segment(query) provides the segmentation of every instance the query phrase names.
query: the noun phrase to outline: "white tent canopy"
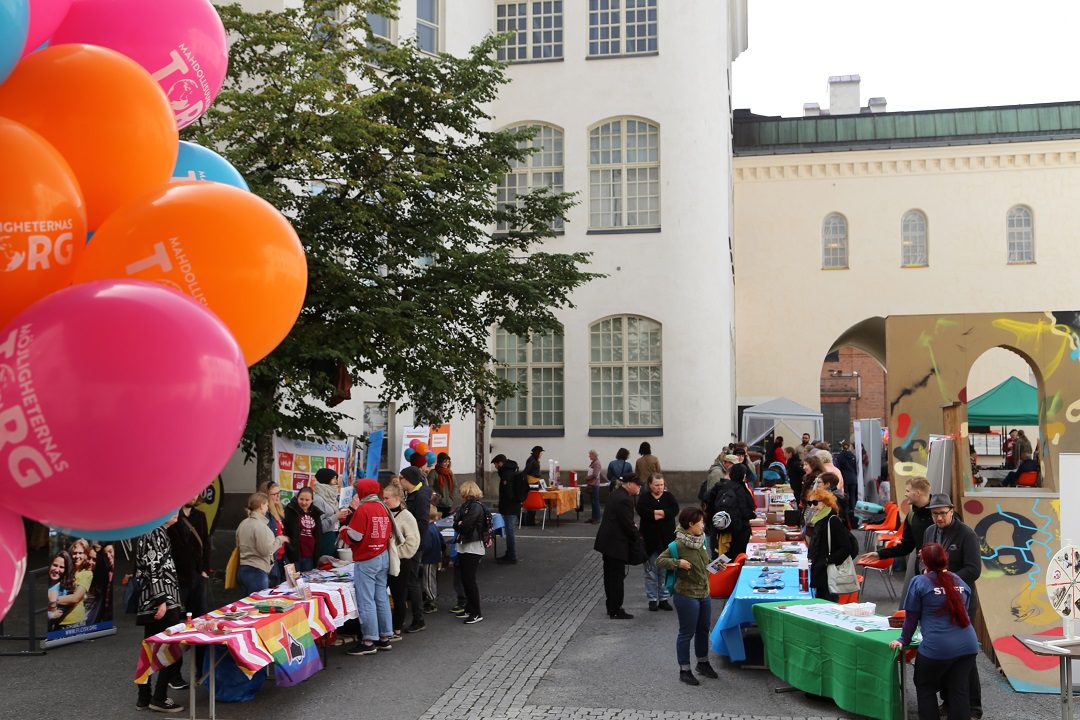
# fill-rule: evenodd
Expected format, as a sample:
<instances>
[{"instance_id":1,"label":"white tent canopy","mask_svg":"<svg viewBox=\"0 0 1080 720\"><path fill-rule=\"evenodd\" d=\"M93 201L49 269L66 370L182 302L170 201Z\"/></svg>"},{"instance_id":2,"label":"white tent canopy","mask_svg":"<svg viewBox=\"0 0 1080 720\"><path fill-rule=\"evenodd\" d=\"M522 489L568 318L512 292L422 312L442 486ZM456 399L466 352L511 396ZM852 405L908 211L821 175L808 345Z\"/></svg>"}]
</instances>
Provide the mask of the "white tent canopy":
<instances>
[{"instance_id":1,"label":"white tent canopy","mask_svg":"<svg viewBox=\"0 0 1080 720\"><path fill-rule=\"evenodd\" d=\"M786 398L778 397L747 409L743 412L741 439L749 445L755 445L763 438L773 432L790 440L789 445L794 446L803 433L808 433L814 441L822 439L824 434L822 413L812 410Z\"/></svg>"}]
</instances>

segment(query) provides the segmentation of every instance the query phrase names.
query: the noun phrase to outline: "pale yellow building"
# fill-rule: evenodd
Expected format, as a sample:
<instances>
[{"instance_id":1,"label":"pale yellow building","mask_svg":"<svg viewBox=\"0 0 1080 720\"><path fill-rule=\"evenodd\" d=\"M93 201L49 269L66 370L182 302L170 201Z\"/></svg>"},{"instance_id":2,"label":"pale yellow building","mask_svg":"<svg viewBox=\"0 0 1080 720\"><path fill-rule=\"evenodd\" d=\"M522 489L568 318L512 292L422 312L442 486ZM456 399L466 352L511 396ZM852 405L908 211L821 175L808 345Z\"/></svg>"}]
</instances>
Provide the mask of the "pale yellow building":
<instances>
[{"instance_id":1,"label":"pale yellow building","mask_svg":"<svg viewBox=\"0 0 1080 720\"><path fill-rule=\"evenodd\" d=\"M863 321L885 315L1080 309L1080 102L1039 105L805 117L772 119L737 110L734 123L734 262L735 266L737 402L741 408L780 395L817 409L823 360L832 349L847 344L859 346L858 333L849 331ZM1010 374L1032 381L1024 360L1001 349L983 357L969 378L968 397L974 397Z\"/></svg>"}]
</instances>

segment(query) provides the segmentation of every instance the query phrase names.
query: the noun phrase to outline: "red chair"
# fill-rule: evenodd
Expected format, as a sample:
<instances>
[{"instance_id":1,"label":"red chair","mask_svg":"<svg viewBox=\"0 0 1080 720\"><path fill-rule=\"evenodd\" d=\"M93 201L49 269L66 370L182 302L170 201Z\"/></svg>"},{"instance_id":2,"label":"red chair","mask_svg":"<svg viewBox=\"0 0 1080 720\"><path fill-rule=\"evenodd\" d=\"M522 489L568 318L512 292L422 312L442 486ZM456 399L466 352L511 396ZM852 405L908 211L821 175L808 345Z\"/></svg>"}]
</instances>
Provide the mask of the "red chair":
<instances>
[{"instance_id":1,"label":"red chair","mask_svg":"<svg viewBox=\"0 0 1080 720\"><path fill-rule=\"evenodd\" d=\"M872 547L872 539L877 531L893 532L899 530L902 526L902 520L897 503L891 501L885 504L884 508L886 516L881 523L873 524L865 524L860 528L867 532L866 540L864 544L867 551Z\"/></svg>"},{"instance_id":2,"label":"red chair","mask_svg":"<svg viewBox=\"0 0 1080 720\"><path fill-rule=\"evenodd\" d=\"M859 562L858 565L867 569L876 571L883 579L886 584L886 588L890 598L896 599L896 592L893 586L892 577L893 559L889 558L870 562ZM884 544L884 547L890 547L900 543L900 539L895 539Z\"/></svg>"},{"instance_id":3,"label":"red chair","mask_svg":"<svg viewBox=\"0 0 1080 720\"><path fill-rule=\"evenodd\" d=\"M542 522L542 531L545 527L548 510L547 504L541 492L532 489L528 494L519 513L519 529L521 526L524 511L543 511Z\"/></svg>"},{"instance_id":4,"label":"red chair","mask_svg":"<svg viewBox=\"0 0 1080 720\"><path fill-rule=\"evenodd\" d=\"M1018 475L1016 483L1018 487L1037 487L1039 474L1038 471L1027 471Z\"/></svg>"},{"instance_id":5,"label":"red chair","mask_svg":"<svg viewBox=\"0 0 1080 720\"><path fill-rule=\"evenodd\" d=\"M850 593L839 595L838 600L838 604L846 604L858 602L863 587L864 579L864 575L858 575L856 576L859 587L857 591Z\"/></svg>"},{"instance_id":6,"label":"red chair","mask_svg":"<svg viewBox=\"0 0 1080 720\"><path fill-rule=\"evenodd\" d=\"M740 554L722 570L709 576L710 595L712 598L723 599L729 598L733 592L747 555Z\"/></svg>"}]
</instances>

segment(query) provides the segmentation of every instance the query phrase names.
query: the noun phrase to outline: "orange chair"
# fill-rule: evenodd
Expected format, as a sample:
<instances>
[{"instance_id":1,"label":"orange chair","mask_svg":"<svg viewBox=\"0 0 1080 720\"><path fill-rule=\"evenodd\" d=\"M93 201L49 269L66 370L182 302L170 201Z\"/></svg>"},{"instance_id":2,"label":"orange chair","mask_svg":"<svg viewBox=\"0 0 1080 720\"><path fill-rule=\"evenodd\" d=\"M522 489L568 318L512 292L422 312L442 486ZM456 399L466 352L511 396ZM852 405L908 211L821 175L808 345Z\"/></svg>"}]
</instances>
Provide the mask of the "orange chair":
<instances>
[{"instance_id":1,"label":"orange chair","mask_svg":"<svg viewBox=\"0 0 1080 720\"><path fill-rule=\"evenodd\" d=\"M858 602L863 587L864 579L864 575L858 575L856 576L859 587L857 591L850 593L839 595L838 600L838 604L846 604Z\"/></svg>"},{"instance_id":2,"label":"orange chair","mask_svg":"<svg viewBox=\"0 0 1080 720\"><path fill-rule=\"evenodd\" d=\"M891 558L868 562L861 562L857 563L860 567L864 567L868 570L875 570L883 579L886 584L886 588L890 598L896 599L896 592L893 586L892 579L892 571L894 560ZM885 542L884 547L890 547L899 544L899 539Z\"/></svg>"},{"instance_id":3,"label":"orange chair","mask_svg":"<svg viewBox=\"0 0 1080 720\"><path fill-rule=\"evenodd\" d=\"M1016 481L1017 487L1037 487L1039 475L1038 471L1028 471L1019 474Z\"/></svg>"},{"instance_id":4,"label":"orange chair","mask_svg":"<svg viewBox=\"0 0 1080 720\"><path fill-rule=\"evenodd\" d=\"M710 597L720 599L725 599L730 597L734 590L746 558L745 553L739 555L720 572L710 574L709 579Z\"/></svg>"},{"instance_id":5,"label":"orange chair","mask_svg":"<svg viewBox=\"0 0 1080 720\"><path fill-rule=\"evenodd\" d=\"M899 530L902 526L902 520L897 503L891 501L885 504L884 508L886 516L881 523L873 524L865 524L860 528L868 533L866 537L865 545L865 549L868 550L872 547L871 539L877 531L884 531L891 532Z\"/></svg>"},{"instance_id":6,"label":"orange chair","mask_svg":"<svg viewBox=\"0 0 1080 720\"><path fill-rule=\"evenodd\" d=\"M542 522L542 531L545 527L548 510L547 504L541 492L531 489L522 505L522 509L519 512L519 529L521 526L524 511L543 511Z\"/></svg>"}]
</instances>

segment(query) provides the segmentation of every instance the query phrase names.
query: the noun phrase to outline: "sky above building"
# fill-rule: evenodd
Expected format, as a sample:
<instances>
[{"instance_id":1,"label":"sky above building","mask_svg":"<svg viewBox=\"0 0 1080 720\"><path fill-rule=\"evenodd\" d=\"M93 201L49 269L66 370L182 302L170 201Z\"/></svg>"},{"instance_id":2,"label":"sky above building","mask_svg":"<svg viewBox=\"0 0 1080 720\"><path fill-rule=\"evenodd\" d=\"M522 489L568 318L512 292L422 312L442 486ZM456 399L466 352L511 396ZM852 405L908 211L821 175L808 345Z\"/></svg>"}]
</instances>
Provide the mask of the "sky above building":
<instances>
[{"instance_id":1,"label":"sky above building","mask_svg":"<svg viewBox=\"0 0 1080 720\"><path fill-rule=\"evenodd\" d=\"M746 108L763 115L801 116L804 102L818 102L823 109L829 107L827 80L830 75L861 75L861 106L871 97L885 96L890 111L1056 102L1080 99L1080 44L1076 41L1080 20L1080 3L1075 0L1034 0L1025 4L1010 0L913 0L886 2L875 0L749 0L749 48L732 65L733 108Z\"/></svg>"}]
</instances>

